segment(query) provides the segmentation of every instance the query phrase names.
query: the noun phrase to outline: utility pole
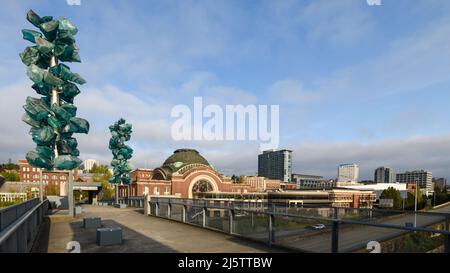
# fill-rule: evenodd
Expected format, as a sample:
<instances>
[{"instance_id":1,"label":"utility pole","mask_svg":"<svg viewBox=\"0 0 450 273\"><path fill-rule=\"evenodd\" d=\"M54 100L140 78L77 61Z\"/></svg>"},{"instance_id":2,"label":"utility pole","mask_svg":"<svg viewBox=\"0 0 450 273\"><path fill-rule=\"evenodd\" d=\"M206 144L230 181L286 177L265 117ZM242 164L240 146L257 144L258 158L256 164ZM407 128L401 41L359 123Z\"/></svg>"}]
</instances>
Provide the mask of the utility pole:
<instances>
[{"instance_id":1,"label":"utility pole","mask_svg":"<svg viewBox=\"0 0 450 273\"><path fill-rule=\"evenodd\" d=\"M414 217L414 227L418 226L417 225L417 210L418 194L418 180L416 177L415 182L415 208L414 212L415 210Z\"/></svg>"}]
</instances>

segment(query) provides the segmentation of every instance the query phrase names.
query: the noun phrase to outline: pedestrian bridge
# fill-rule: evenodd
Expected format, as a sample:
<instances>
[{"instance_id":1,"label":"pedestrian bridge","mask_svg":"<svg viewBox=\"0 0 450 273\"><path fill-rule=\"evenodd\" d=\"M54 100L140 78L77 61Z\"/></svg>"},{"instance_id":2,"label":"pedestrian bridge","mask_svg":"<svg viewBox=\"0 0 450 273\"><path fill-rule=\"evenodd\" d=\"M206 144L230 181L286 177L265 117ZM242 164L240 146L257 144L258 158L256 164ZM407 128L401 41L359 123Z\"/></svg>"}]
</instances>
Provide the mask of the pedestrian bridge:
<instances>
[{"instance_id":1,"label":"pedestrian bridge","mask_svg":"<svg viewBox=\"0 0 450 273\"><path fill-rule=\"evenodd\" d=\"M21 204L0 210L0 252L47 252L51 253L68 252L67 243L75 241L81 245L81 252L132 252L225 252L240 253L296 251L301 252L367 252L368 243L378 245L382 252L449 252L449 231L450 208L448 204L437 208L432 212L410 212L400 211L273 206L269 208L257 203L222 202L174 198L153 197L145 201L141 198L132 198L120 201L136 206L123 209L107 206L82 205L82 213L73 218L57 213L45 216L49 201L30 200ZM103 227L121 227L123 231L123 244L114 246L97 246L96 241L96 230L87 230L82 227L84 217L101 217Z\"/></svg>"}]
</instances>

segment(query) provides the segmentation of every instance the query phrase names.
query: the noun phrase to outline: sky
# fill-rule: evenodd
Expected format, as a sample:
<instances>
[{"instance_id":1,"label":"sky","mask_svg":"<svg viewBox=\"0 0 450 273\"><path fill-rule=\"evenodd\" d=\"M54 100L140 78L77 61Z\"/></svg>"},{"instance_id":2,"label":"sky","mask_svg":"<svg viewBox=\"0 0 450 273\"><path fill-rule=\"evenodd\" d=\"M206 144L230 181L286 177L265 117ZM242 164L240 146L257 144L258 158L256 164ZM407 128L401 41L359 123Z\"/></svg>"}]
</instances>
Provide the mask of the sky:
<instances>
[{"instance_id":1,"label":"sky","mask_svg":"<svg viewBox=\"0 0 450 273\"><path fill-rule=\"evenodd\" d=\"M382 0L381 6L369 6L365 0L233 1L208 0L198 1L159 1L81 0L81 5L68 5L66 0L41 1L16 0L2 2L0 16L0 161L23 159L27 151L34 149L34 144L28 134L29 126L21 121L26 96L36 96L18 55L29 43L21 38L21 29L34 27L24 19L29 8L42 16L66 17L78 27L77 41L83 63L69 65L73 71L81 74L87 81L74 101L79 115L91 123L89 135L77 134L81 159L94 158L107 165L112 158L108 145L110 124L122 117L133 124L133 135L129 144L135 151L131 162L135 167L156 168L177 148L196 148L216 169L225 174L255 174L257 170L257 156L260 152L260 141L174 141L171 135L171 127L175 120L170 114L173 107L179 104L193 105L194 96L201 96L205 104L280 105L280 147L293 150L293 172L336 177L337 166L342 163L357 163L360 167L360 179L373 179L373 171L380 166L391 166L398 172L420 169L431 170L435 177L450 177L450 126L448 110L450 103L450 0Z\"/></svg>"}]
</instances>

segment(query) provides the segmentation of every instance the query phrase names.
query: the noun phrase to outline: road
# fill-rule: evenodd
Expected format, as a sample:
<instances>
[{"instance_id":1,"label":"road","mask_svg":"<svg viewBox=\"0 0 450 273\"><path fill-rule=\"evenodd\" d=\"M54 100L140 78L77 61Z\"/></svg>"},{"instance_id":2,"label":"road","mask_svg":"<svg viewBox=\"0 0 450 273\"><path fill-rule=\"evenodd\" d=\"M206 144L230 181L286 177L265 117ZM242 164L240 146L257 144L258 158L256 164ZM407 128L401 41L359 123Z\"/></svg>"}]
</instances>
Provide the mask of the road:
<instances>
[{"instance_id":1,"label":"road","mask_svg":"<svg viewBox=\"0 0 450 273\"><path fill-rule=\"evenodd\" d=\"M339 234L339 252L349 252L363 248L370 241L376 241L381 242L407 232L402 230L382 228L370 226L353 226L341 227ZM323 253L327 253L331 252L331 232L322 232L314 236L287 236L280 231L281 238L278 242L279 244L308 251ZM390 218L386 220L378 221L376 222L378 223L403 226L408 222L414 222L414 215L407 215L405 216L399 216ZM439 221L445 219L442 217L423 215L417 215L417 227L426 227ZM445 207L433 210L435 212L443 212L450 213L450 206Z\"/></svg>"}]
</instances>

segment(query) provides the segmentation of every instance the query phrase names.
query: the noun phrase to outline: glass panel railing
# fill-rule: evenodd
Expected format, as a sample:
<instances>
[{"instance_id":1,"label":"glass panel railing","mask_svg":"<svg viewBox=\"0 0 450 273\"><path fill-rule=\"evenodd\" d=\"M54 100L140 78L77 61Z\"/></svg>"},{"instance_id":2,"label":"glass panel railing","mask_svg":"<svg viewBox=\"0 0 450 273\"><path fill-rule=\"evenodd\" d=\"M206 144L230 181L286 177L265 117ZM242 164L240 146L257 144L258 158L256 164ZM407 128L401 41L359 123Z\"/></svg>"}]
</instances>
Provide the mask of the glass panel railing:
<instances>
[{"instance_id":1,"label":"glass panel railing","mask_svg":"<svg viewBox=\"0 0 450 273\"><path fill-rule=\"evenodd\" d=\"M275 243L279 245L285 246L299 251L310 252L327 253L331 252L331 245L332 221L325 219L314 219L294 217L274 216Z\"/></svg>"},{"instance_id":2,"label":"glass panel railing","mask_svg":"<svg viewBox=\"0 0 450 273\"><path fill-rule=\"evenodd\" d=\"M202 226L203 220L203 210L201 207L187 206L186 213L186 222Z\"/></svg>"},{"instance_id":3,"label":"glass panel railing","mask_svg":"<svg viewBox=\"0 0 450 273\"><path fill-rule=\"evenodd\" d=\"M159 215L157 216L168 218L168 204L166 203L159 203Z\"/></svg>"},{"instance_id":4,"label":"glass panel railing","mask_svg":"<svg viewBox=\"0 0 450 273\"><path fill-rule=\"evenodd\" d=\"M207 209L206 216L206 226L212 228L229 233L230 224L229 217L229 210L225 209Z\"/></svg>"},{"instance_id":5,"label":"glass panel railing","mask_svg":"<svg viewBox=\"0 0 450 273\"><path fill-rule=\"evenodd\" d=\"M238 234L242 236L261 241L268 242L269 238L269 219L268 215L255 212L242 211L236 210L233 220L233 233Z\"/></svg>"},{"instance_id":6,"label":"glass panel railing","mask_svg":"<svg viewBox=\"0 0 450 273\"><path fill-rule=\"evenodd\" d=\"M183 205L173 204L171 204L171 219L178 221L183 221Z\"/></svg>"}]
</instances>

